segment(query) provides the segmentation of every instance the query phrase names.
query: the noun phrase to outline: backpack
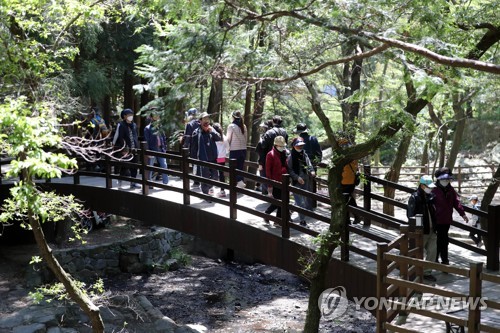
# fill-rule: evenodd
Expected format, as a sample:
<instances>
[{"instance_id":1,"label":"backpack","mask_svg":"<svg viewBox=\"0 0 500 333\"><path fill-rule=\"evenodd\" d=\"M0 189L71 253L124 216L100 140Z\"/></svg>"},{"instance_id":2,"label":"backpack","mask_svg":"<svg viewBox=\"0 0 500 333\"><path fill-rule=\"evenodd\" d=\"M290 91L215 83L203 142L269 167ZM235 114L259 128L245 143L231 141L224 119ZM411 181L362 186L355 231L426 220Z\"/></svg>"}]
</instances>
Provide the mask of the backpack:
<instances>
[{"instance_id":1,"label":"backpack","mask_svg":"<svg viewBox=\"0 0 500 333\"><path fill-rule=\"evenodd\" d=\"M99 116L96 115L92 120L92 122L94 125L98 130L98 132L103 138L109 135L110 132L104 120L104 119Z\"/></svg>"}]
</instances>

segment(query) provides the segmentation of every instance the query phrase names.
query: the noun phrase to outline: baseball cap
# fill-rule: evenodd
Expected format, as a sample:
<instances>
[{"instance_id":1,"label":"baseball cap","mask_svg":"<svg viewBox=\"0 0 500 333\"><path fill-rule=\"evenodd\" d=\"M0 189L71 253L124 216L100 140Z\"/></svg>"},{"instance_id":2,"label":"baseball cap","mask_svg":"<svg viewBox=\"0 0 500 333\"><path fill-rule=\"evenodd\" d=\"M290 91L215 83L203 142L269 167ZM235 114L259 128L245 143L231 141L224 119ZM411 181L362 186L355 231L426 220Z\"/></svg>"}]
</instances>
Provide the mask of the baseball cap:
<instances>
[{"instance_id":1,"label":"baseball cap","mask_svg":"<svg viewBox=\"0 0 500 333\"><path fill-rule=\"evenodd\" d=\"M293 147L300 146L304 146L305 144L305 142L301 139L297 138L293 140L292 145Z\"/></svg>"},{"instance_id":2,"label":"baseball cap","mask_svg":"<svg viewBox=\"0 0 500 333\"><path fill-rule=\"evenodd\" d=\"M424 176L421 176L419 183L425 185L430 188L433 188L437 186L433 183L433 180L431 176L427 175L422 175Z\"/></svg>"}]
</instances>

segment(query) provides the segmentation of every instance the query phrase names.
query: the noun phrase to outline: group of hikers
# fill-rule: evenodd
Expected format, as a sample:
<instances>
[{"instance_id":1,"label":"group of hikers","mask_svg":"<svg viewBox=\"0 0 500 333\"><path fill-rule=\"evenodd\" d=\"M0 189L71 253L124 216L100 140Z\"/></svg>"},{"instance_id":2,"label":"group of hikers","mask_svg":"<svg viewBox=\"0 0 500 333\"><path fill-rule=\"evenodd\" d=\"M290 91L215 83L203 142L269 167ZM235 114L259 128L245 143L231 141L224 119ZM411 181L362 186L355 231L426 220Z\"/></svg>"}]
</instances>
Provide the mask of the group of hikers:
<instances>
[{"instance_id":1,"label":"group of hikers","mask_svg":"<svg viewBox=\"0 0 500 333\"><path fill-rule=\"evenodd\" d=\"M283 174L289 174L293 186L312 192L316 192L316 173L322 159L322 151L317 138L309 133L307 126L302 123L297 124L289 145L289 137L280 115L276 115L259 125L260 137L256 149L259 175L274 181L281 182ZM407 213L409 219L421 213L424 236L424 246L427 260L449 264L448 251L448 236L454 208L466 222L469 222L457 193L451 185L453 176L449 168L443 167L435 172L435 183L431 176L425 175L420 178L418 189L409 197ZM240 111L234 111L231 115L231 122L224 132L220 123L212 123L211 115L205 112L199 113L195 107L186 111L186 122L184 132L180 139L181 146L188 149L190 157L202 161L224 165L227 158L236 160L236 169L243 170L247 152L247 130ZM122 121L118 123L112 137L112 145L119 148L118 152L120 156L126 156L132 163L137 162L137 155L128 153L139 147L137 126L134 122L134 112L130 109L124 109L120 114ZM159 115L151 115L143 131L148 151L167 152L166 136L159 129ZM357 160L344 166L341 187L348 205L357 206L353 193L359 182ZM90 123L93 127L92 138L98 138L110 134L97 108L93 108ZM193 173L203 178L225 182L225 173L209 167L193 165ZM214 186L206 183L194 181L191 187L200 189L204 194L226 197L225 189L221 187L219 192L215 195ZM307 210L313 210L315 204L312 198L294 193L295 205ZM281 186L270 186L263 181L259 188L262 193L281 200ZM160 168L167 168L166 157L151 156L148 165L158 164ZM137 168L122 168L118 172L123 176L137 177ZM281 218L281 205L270 204L265 213L270 214L277 210L276 217ZM338 142L341 148L352 144L347 136L340 136ZM237 187L246 187L243 175L236 175ZM306 217L300 211L298 215L300 225L307 226ZM477 246L481 244L480 235L470 234ZM436 280L429 269L423 275L428 280ZM160 175L164 184L168 184L169 180L168 174L164 173ZM472 207L477 208L478 196L472 196L471 201ZM131 182L130 188L140 188L138 184ZM361 222L355 214L353 224ZM478 225L477 216L473 215L475 225ZM154 173L150 172L148 177L151 181ZM264 218L265 223L270 223L268 218ZM121 188L121 180L117 185ZM279 226L279 222L274 223Z\"/></svg>"},{"instance_id":2,"label":"group of hikers","mask_svg":"<svg viewBox=\"0 0 500 333\"><path fill-rule=\"evenodd\" d=\"M275 181L281 182L283 174L289 174L292 180L292 185L313 192L314 179L316 175L317 165L321 162L322 154L321 148L316 137L309 134L306 124L298 124L294 132L296 136L291 141L291 150L287 150L289 138L287 131L282 125L282 118L276 114L272 119L265 121L259 126L260 132L260 138L255 151L258 156L258 167L259 175ZM210 115L205 112L199 114L195 108L187 110L188 119L182 140L183 147L189 149L190 157L213 163L225 164L227 157L236 160L236 169L244 171L244 165L247 155L247 130L240 111L234 111L231 115L232 121L227 127L225 135L220 123L211 124ZM200 167L195 165L193 172L199 176L224 182L224 173L209 167ZM281 187L273 187L263 182L260 187L262 193L281 200ZM294 194L295 205L312 211L314 202L305 196ZM214 195L214 189L212 185L201 183L202 192L209 195ZM265 210L268 215L277 209L277 217L281 217L281 207L272 204ZM236 179L238 187L245 187L244 177L238 173ZM304 214L299 213L300 224L305 226L306 222ZM223 197L227 195L222 187L216 196ZM195 181L192 187L200 187L200 183ZM269 224L269 219L264 220Z\"/></svg>"}]
</instances>

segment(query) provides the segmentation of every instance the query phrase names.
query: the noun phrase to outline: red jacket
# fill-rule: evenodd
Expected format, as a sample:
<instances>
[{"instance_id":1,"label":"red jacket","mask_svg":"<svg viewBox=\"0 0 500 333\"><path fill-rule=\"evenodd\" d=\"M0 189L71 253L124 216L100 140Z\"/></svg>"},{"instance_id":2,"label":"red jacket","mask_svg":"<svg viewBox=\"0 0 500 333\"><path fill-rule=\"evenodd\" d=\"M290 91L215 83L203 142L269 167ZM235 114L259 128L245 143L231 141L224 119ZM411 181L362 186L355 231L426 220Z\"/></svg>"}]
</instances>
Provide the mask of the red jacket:
<instances>
[{"instance_id":1,"label":"red jacket","mask_svg":"<svg viewBox=\"0 0 500 333\"><path fill-rule=\"evenodd\" d=\"M283 158L284 162L282 162L282 154L286 155L285 151L280 153L274 146L273 149L267 153L266 158L266 177L272 180L281 182L281 178L282 174L287 174L286 159L287 158Z\"/></svg>"}]
</instances>

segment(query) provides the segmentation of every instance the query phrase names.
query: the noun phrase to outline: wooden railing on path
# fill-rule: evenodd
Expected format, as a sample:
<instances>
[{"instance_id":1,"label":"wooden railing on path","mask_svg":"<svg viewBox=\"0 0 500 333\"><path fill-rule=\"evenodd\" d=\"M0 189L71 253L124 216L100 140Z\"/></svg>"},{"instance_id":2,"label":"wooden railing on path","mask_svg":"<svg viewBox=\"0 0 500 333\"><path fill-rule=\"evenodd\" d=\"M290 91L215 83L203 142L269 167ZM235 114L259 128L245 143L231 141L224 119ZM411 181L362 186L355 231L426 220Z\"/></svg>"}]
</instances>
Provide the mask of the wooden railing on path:
<instances>
[{"instance_id":1,"label":"wooden railing on path","mask_svg":"<svg viewBox=\"0 0 500 333\"><path fill-rule=\"evenodd\" d=\"M483 263L470 263L469 268L460 268L423 260L423 234L421 228L417 228L413 232L409 226L401 226L401 236L389 243L379 243L377 249L377 296L378 302L376 311L377 319L377 333L394 332L422 332L422 329L412 329L393 323L394 319L399 315L417 314L425 317L444 321L448 332L452 325L468 329L469 333L490 332L500 333L499 323L491 323L481 318L482 305L492 309L500 310L500 302L488 299L488 295L482 295L483 282L487 281L497 284L500 288L500 276L483 272ZM434 287L423 283L423 271L427 268L458 275L469 279L468 293L460 292L453 290ZM465 300L466 307L453 311L439 312L426 307L425 299L416 300L416 293L421 297L424 292L461 301ZM454 315L458 311L466 313L467 319ZM400 254L389 253L392 249L400 248ZM392 276L390 275L398 270L400 275ZM448 302L445 304L459 304L456 302ZM414 246L410 245L413 238Z\"/></svg>"}]
</instances>

